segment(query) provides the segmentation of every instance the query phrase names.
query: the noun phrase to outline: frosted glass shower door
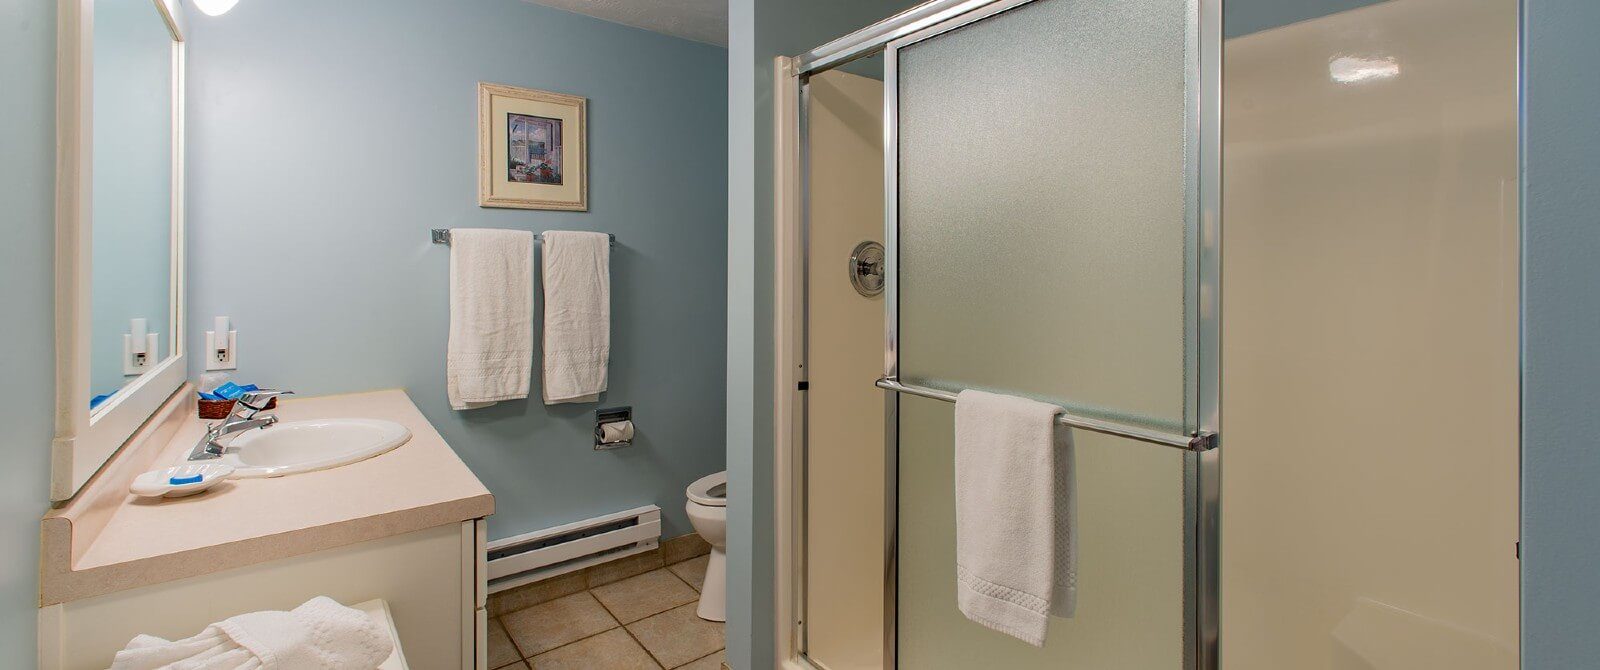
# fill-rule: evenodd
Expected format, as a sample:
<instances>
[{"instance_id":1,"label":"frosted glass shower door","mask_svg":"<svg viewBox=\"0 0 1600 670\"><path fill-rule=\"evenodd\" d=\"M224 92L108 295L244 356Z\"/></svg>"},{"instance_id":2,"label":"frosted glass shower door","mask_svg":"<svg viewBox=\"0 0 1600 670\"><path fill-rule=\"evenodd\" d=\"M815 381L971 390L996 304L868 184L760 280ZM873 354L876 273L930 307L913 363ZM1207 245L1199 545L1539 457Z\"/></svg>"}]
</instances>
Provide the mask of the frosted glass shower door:
<instances>
[{"instance_id":1,"label":"frosted glass shower door","mask_svg":"<svg viewBox=\"0 0 1600 670\"><path fill-rule=\"evenodd\" d=\"M1193 91L1197 14L1190 0L1037 0L993 5L988 16L955 27L936 27L890 45L891 108L895 116L893 222L897 224L897 363L900 381L945 389L979 388L1049 400L1080 414L1184 434L1196 428L1196 188ZM952 404L901 394L898 415L897 655L900 668L1182 668L1191 660L1193 505L1187 504L1195 457L1182 451L1076 430L1079 564L1076 616L1052 620L1046 645L1038 649L965 620L956 607Z\"/></svg>"}]
</instances>

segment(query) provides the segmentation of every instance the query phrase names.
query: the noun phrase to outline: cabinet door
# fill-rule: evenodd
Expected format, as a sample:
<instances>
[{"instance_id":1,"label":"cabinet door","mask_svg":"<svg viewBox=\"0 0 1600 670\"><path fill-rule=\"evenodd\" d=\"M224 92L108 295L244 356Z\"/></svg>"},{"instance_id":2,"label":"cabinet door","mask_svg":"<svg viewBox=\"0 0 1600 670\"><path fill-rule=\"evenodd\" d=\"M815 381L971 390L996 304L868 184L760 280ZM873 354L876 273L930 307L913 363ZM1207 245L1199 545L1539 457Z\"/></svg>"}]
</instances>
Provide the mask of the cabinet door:
<instances>
[{"instance_id":1,"label":"cabinet door","mask_svg":"<svg viewBox=\"0 0 1600 670\"><path fill-rule=\"evenodd\" d=\"M349 605L379 598L388 602L408 665L417 669L463 667L464 649L476 659L475 608L463 608L476 597L463 579L463 565L475 565L477 558L463 554L463 525L454 523L438 527L241 568L53 606L41 614L41 639L62 640L59 669L105 669L127 641L142 632L174 640L194 635L211 623L245 612L289 609L322 594Z\"/></svg>"}]
</instances>

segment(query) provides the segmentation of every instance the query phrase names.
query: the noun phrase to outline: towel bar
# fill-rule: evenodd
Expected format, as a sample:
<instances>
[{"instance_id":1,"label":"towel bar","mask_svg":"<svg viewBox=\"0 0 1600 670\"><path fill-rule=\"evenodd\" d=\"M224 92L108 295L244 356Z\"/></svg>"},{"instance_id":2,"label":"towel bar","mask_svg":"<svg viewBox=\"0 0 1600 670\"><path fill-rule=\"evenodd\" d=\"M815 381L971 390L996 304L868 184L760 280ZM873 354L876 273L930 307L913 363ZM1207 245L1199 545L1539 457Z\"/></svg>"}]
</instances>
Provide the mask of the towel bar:
<instances>
[{"instance_id":1,"label":"towel bar","mask_svg":"<svg viewBox=\"0 0 1600 670\"><path fill-rule=\"evenodd\" d=\"M451 240L451 229L431 229L431 243L449 245ZM615 235L608 233L610 244L613 248L616 244ZM533 235L536 241L542 240L542 235L537 233Z\"/></svg>"},{"instance_id":2,"label":"towel bar","mask_svg":"<svg viewBox=\"0 0 1600 670\"><path fill-rule=\"evenodd\" d=\"M1206 452L1216 447L1215 433L1201 431L1191 435L1178 435L1102 420L1064 414L1056 416L1058 424L1091 431L1194 452ZM883 378L875 382L876 386L886 390L954 403L958 393L942 390L904 384L894 379Z\"/></svg>"}]
</instances>

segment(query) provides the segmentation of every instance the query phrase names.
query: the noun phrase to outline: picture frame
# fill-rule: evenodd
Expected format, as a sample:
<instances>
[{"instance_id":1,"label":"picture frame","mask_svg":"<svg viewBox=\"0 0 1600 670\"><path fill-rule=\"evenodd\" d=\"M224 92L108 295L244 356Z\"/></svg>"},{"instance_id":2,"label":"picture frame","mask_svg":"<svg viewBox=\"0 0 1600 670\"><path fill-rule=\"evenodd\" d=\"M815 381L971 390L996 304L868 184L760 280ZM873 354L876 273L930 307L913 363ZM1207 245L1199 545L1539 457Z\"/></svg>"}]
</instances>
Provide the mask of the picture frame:
<instances>
[{"instance_id":1,"label":"picture frame","mask_svg":"<svg viewBox=\"0 0 1600 670\"><path fill-rule=\"evenodd\" d=\"M580 211L587 211L587 146L586 97L486 82L478 84L479 104L479 206L486 207Z\"/></svg>"}]
</instances>

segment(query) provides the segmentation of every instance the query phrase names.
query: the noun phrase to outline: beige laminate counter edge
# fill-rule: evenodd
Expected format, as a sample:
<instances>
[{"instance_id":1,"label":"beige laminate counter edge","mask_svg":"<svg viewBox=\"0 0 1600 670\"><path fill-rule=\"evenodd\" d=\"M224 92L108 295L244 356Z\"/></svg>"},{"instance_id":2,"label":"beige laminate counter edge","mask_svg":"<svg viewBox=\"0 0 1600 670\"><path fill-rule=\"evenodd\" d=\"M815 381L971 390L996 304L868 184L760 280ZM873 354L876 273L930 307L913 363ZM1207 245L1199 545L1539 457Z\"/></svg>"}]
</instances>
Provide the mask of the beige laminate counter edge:
<instances>
[{"instance_id":1,"label":"beige laminate counter edge","mask_svg":"<svg viewBox=\"0 0 1600 670\"><path fill-rule=\"evenodd\" d=\"M275 413L283 420L347 417L387 419L404 425L413 432L410 441L387 453L339 468L278 478L234 480L196 497L172 499L140 499L126 492L129 480L140 472L176 462L202 435L205 423L194 417L191 387L185 386L74 500L44 516L41 531L41 607L240 567L487 516L493 513L493 498L401 389L281 401Z\"/></svg>"}]
</instances>

